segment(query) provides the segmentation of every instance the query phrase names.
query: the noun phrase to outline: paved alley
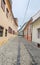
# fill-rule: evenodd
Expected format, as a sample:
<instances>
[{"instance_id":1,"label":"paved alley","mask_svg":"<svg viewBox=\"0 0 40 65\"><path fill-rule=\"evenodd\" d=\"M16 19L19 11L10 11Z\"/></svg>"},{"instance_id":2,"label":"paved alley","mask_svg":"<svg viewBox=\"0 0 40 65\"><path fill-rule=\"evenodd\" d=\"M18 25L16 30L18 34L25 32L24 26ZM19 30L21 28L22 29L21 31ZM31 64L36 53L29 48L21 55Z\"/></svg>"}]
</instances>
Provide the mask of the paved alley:
<instances>
[{"instance_id":1,"label":"paved alley","mask_svg":"<svg viewBox=\"0 0 40 65\"><path fill-rule=\"evenodd\" d=\"M0 65L31 65L32 60L27 50L24 45L21 41L20 37L17 37L17 38L9 40L6 44L0 47Z\"/></svg>"},{"instance_id":2,"label":"paved alley","mask_svg":"<svg viewBox=\"0 0 40 65\"><path fill-rule=\"evenodd\" d=\"M14 40L13 38L8 41L7 43L0 47L0 65L40 65L40 49L36 47L32 42L32 44L30 43L20 36L16 37Z\"/></svg>"}]
</instances>

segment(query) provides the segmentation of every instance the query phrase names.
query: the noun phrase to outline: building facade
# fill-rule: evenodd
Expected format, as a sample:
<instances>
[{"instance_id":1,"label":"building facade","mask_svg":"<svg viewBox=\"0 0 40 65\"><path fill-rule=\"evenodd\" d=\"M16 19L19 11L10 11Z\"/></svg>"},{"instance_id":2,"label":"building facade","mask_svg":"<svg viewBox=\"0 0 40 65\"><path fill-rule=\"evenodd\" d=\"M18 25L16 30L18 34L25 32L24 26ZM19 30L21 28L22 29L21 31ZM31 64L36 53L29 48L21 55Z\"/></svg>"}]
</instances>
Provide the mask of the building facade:
<instances>
[{"instance_id":1,"label":"building facade","mask_svg":"<svg viewBox=\"0 0 40 65\"><path fill-rule=\"evenodd\" d=\"M32 27L32 41L37 43L34 44L38 45L39 44L40 46L40 10L37 14L32 17L33 18Z\"/></svg>"},{"instance_id":2,"label":"building facade","mask_svg":"<svg viewBox=\"0 0 40 65\"><path fill-rule=\"evenodd\" d=\"M24 31L24 38L29 41L32 41L32 32L31 28L32 18L26 23L26 25L23 31Z\"/></svg>"},{"instance_id":3,"label":"building facade","mask_svg":"<svg viewBox=\"0 0 40 65\"><path fill-rule=\"evenodd\" d=\"M14 36L14 32L16 28L15 27L16 25L13 17L12 10L12 4L10 3L13 3L9 0L0 0L0 42L1 44L8 40L10 38ZM17 30L16 29L16 31L17 31Z\"/></svg>"},{"instance_id":4,"label":"building facade","mask_svg":"<svg viewBox=\"0 0 40 65\"><path fill-rule=\"evenodd\" d=\"M18 35L24 37L24 31L23 31L26 25L26 23L24 23L22 27L18 30Z\"/></svg>"},{"instance_id":5,"label":"building facade","mask_svg":"<svg viewBox=\"0 0 40 65\"><path fill-rule=\"evenodd\" d=\"M18 28L18 19L16 18L14 18L15 24L15 33L19 33L17 32Z\"/></svg>"}]
</instances>

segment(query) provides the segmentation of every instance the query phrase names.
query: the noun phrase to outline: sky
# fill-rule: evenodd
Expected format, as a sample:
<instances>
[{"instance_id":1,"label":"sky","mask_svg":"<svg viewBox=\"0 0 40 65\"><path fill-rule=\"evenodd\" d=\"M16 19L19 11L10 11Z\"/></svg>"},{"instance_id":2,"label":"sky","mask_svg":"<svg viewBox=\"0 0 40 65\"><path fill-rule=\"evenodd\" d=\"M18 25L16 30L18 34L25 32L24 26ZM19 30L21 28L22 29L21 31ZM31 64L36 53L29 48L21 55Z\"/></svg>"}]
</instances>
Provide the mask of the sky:
<instances>
[{"instance_id":1,"label":"sky","mask_svg":"<svg viewBox=\"0 0 40 65\"><path fill-rule=\"evenodd\" d=\"M18 18L18 27L19 25L18 29L26 22L34 15L36 14L34 13L37 13L40 9L40 0L30 0L29 6L27 11L26 14L26 16L25 13L27 7L28 1L28 0L12 0L12 9L14 17ZM25 17L23 16L25 15ZM24 22L23 20L24 18Z\"/></svg>"}]
</instances>

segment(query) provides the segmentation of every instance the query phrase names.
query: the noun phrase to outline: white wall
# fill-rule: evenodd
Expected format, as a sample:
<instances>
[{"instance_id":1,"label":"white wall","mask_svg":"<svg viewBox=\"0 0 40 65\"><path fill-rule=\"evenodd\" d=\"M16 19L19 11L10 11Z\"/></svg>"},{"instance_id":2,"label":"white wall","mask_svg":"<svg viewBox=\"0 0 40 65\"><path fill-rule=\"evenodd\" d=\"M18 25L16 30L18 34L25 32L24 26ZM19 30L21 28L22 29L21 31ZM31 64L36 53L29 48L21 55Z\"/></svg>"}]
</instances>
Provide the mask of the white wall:
<instances>
[{"instance_id":1,"label":"white wall","mask_svg":"<svg viewBox=\"0 0 40 65\"><path fill-rule=\"evenodd\" d=\"M40 43L40 38L38 38L38 30L36 29L40 28L40 19L38 19L37 22L33 23L32 34L32 41L38 43Z\"/></svg>"}]
</instances>

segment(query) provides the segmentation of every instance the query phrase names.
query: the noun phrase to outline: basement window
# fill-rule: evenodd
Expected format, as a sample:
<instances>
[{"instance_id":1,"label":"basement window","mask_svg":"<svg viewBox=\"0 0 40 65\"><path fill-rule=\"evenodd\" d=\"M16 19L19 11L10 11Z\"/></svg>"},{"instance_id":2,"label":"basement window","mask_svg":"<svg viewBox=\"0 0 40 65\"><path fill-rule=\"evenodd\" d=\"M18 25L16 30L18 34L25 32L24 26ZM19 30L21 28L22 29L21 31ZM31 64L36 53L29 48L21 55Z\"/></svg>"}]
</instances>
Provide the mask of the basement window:
<instances>
[{"instance_id":1,"label":"basement window","mask_svg":"<svg viewBox=\"0 0 40 65\"><path fill-rule=\"evenodd\" d=\"M0 26L0 37L4 36L3 35L3 30L4 28Z\"/></svg>"},{"instance_id":2,"label":"basement window","mask_svg":"<svg viewBox=\"0 0 40 65\"><path fill-rule=\"evenodd\" d=\"M40 28L38 28L38 38L40 38Z\"/></svg>"},{"instance_id":3,"label":"basement window","mask_svg":"<svg viewBox=\"0 0 40 65\"><path fill-rule=\"evenodd\" d=\"M1 7L3 10L4 12L5 10L5 0L1 0Z\"/></svg>"},{"instance_id":4,"label":"basement window","mask_svg":"<svg viewBox=\"0 0 40 65\"><path fill-rule=\"evenodd\" d=\"M5 29L5 35L7 38L7 29Z\"/></svg>"}]
</instances>

